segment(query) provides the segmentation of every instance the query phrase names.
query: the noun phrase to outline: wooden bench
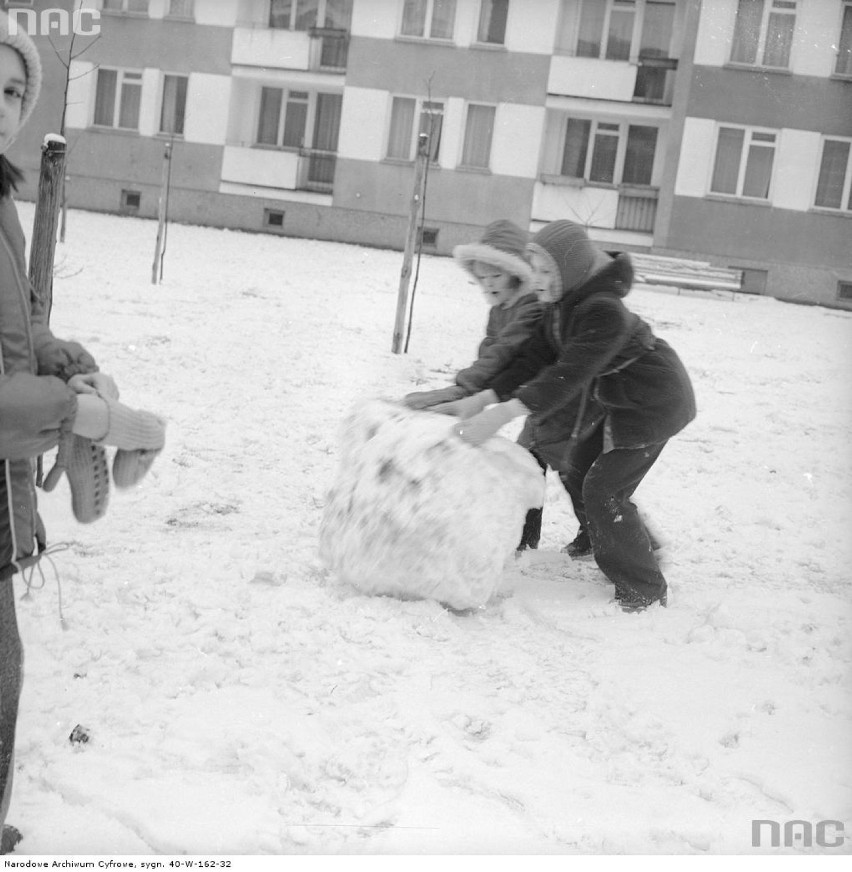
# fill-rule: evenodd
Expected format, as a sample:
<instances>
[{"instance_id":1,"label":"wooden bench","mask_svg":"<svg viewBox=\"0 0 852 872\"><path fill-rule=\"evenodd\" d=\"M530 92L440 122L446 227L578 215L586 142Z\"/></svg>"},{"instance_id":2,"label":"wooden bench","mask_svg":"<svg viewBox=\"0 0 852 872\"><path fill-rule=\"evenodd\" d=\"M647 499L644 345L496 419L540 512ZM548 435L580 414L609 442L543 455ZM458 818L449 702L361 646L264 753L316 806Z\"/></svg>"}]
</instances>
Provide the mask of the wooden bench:
<instances>
[{"instance_id":1,"label":"wooden bench","mask_svg":"<svg viewBox=\"0 0 852 872\"><path fill-rule=\"evenodd\" d=\"M631 252L635 275L635 281L646 284L668 286L677 288L679 293L683 290L714 291L728 291L733 296L742 289L742 270L712 267L708 262Z\"/></svg>"}]
</instances>

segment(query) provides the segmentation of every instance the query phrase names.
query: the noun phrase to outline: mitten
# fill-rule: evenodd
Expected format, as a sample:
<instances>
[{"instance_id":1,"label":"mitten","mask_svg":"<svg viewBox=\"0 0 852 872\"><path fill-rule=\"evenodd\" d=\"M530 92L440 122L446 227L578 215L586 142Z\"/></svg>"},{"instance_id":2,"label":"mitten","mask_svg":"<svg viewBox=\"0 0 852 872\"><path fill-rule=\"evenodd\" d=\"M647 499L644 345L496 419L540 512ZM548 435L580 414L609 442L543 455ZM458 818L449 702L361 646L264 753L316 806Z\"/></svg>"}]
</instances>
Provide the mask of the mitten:
<instances>
[{"instance_id":1,"label":"mitten","mask_svg":"<svg viewBox=\"0 0 852 872\"><path fill-rule=\"evenodd\" d=\"M467 393L464 389L457 385L453 385L445 388L435 390L410 393L403 398L403 404L407 407L414 410L422 410L443 403L451 402L465 397Z\"/></svg>"},{"instance_id":2,"label":"mitten","mask_svg":"<svg viewBox=\"0 0 852 872\"><path fill-rule=\"evenodd\" d=\"M72 498L72 512L79 523L90 523L100 518L106 513L109 497L109 478L106 451L91 440L66 430L60 438L56 462L45 478L43 489L47 492L53 491L64 472L67 476Z\"/></svg>"},{"instance_id":3,"label":"mitten","mask_svg":"<svg viewBox=\"0 0 852 872\"><path fill-rule=\"evenodd\" d=\"M165 445L165 422L150 412L132 409L116 401L105 399L109 414L109 426L106 434L98 442L118 446L113 464L112 476L115 486L122 489L132 487L144 477Z\"/></svg>"},{"instance_id":4,"label":"mitten","mask_svg":"<svg viewBox=\"0 0 852 872\"><path fill-rule=\"evenodd\" d=\"M61 340L55 338L37 348L38 370L40 375L55 375L66 381L76 374L95 372L99 370L94 358L77 342Z\"/></svg>"},{"instance_id":5,"label":"mitten","mask_svg":"<svg viewBox=\"0 0 852 872\"><path fill-rule=\"evenodd\" d=\"M495 392L489 389L467 397L451 402L445 403L431 407L431 411L452 415L465 419L471 418L479 413L489 405L499 402Z\"/></svg>"}]
</instances>

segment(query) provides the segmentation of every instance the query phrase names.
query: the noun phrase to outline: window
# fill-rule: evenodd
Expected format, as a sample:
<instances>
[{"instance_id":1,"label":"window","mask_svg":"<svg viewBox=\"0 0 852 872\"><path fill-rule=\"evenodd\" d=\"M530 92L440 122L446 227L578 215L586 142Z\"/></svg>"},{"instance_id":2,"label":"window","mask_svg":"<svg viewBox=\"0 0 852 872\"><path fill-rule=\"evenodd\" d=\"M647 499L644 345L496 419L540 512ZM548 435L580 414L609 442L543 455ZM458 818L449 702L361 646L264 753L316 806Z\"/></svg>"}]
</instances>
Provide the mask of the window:
<instances>
[{"instance_id":1,"label":"window","mask_svg":"<svg viewBox=\"0 0 852 872\"><path fill-rule=\"evenodd\" d=\"M731 62L780 68L789 68L790 54L795 25L796 0L739 0L732 45Z\"/></svg>"},{"instance_id":2,"label":"window","mask_svg":"<svg viewBox=\"0 0 852 872\"><path fill-rule=\"evenodd\" d=\"M576 54L581 57L605 58L611 60L628 60L630 55L636 10L635 0L583 0L581 9Z\"/></svg>"},{"instance_id":3,"label":"window","mask_svg":"<svg viewBox=\"0 0 852 872\"><path fill-rule=\"evenodd\" d=\"M714 167L710 188L711 192L735 196L768 199L775 149L776 133L731 127L720 127Z\"/></svg>"},{"instance_id":4,"label":"window","mask_svg":"<svg viewBox=\"0 0 852 872\"><path fill-rule=\"evenodd\" d=\"M95 125L128 129L138 129L142 84L142 72L99 68L97 81L94 117L93 121Z\"/></svg>"},{"instance_id":5,"label":"window","mask_svg":"<svg viewBox=\"0 0 852 872\"><path fill-rule=\"evenodd\" d=\"M453 35L453 30L456 8L456 0L405 0L400 34L404 36L425 37L436 39L451 39Z\"/></svg>"},{"instance_id":6,"label":"window","mask_svg":"<svg viewBox=\"0 0 852 872\"><path fill-rule=\"evenodd\" d=\"M845 2L843 6L840 38L839 40L835 73L839 75L845 75L852 76L852 2Z\"/></svg>"},{"instance_id":7,"label":"window","mask_svg":"<svg viewBox=\"0 0 852 872\"><path fill-rule=\"evenodd\" d=\"M122 188L120 198L120 208L125 211L138 211L141 205L141 192L133 190L123 189Z\"/></svg>"},{"instance_id":8,"label":"window","mask_svg":"<svg viewBox=\"0 0 852 872\"><path fill-rule=\"evenodd\" d=\"M304 147L309 103L309 93L304 91L285 91L279 88L262 87L257 137L257 144L270 145L296 149Z\"/></svg>"},{"instance_id":9,"label":"window","mask_svg":"<svg viewBox=\"0 0 852 872\"><path fill-rule=\"evenodd\" d=\"M299 31L308 31L321 25L326 28L344 29L348 30L351 18L352 0L270 0L269 15L269 27Z\"/></svg>"},{"instance_id":10,"label":"window","mask_svg":"<svg viewBox=\"0 0 852 872\"><path fill-rule=\"evenodd\" d=\"M284 226L285 212L278 210L264 209L263 225L266 227L277 230L283 230Z\"/></svg>"},{"instance_id":11,"label":"window","mask_svg":"<svg viewBox=\"0 0 852 872\"><path fill-rule=\"evenodd\" d=\"M147 14L149 4L148 0L103 0L103 10L124 13Z\"/></svg>"},{"instance_id":12,"label":"window","mask_svg":"<svg viewBox=\"0 0 852 872\"><path fill-rule=\"evenodd\" d=\"M837 298L840 300L848 300L852 301L852 282L846 281L839 281L837 288Z\"/></svg>"},{"instance_id":13,"label":"window","mask_svg":"<svg viewBox=\"0 0 852 872\"><path fill-rule=\"evenodd\" d=\"M439 233L439 228L434 228L422 227L420 231L420 246L434 249L437 248Z\"/></svg>"},{"instance_id":14,"label":"window","mask_svg":"<svg viewBox=\"0 0 852 872\"><path fill-rule=\"evenodd\" d=\"M168 134L183 135L184 129L188 77L180 75L165 75L163 83L162 103L159 132Z\"/></svg>"},{"instance_id":15,"label":"window","mask_svg":"<svg viewBox=\"0 0 852 872\"><path fill-rule=\"evenodd\" d=\"M468 106L461 163L462 167L488 169L490 164L490 157L495 118L495 106L472 104Z\"/></svg>"},{"instance_id":16,"label":"window","mask_svg":"<svg viewBox=\"0 0 852 872\"><path fill-rule=\"evenodd\" d=\"M424 133L429 135L429 156L431 161L438 162L443 121L444 103L434 101L419 101L415 98L403 97L393 97L387 153L387 158L409 161L415 158L419 141L414 134L414 119L419 117L417 134Z\"/></svg>"},{"instance_id":17,"label":"window","mask_svg":"<svg viewBox=\"0 0 852 872\"><path fill-rule=\"evenodd\" d=\"M170 17L186 19L192 19L194 10L194 0L169 0L167 15Z\"/></svg>"},{"instance_id":18,"label":"window","mask_svg":"<svg viewBox=\"0 0 852 872\"><path fill-rule=\"evenodd\" d=\"M824 139L823 149L815 199L815 206L823 208L852 210L852 167L850 167L850 147L852 140Z\"/></svg>"},{"instance_id":19,"label":"window","mask_svg":"<svg viewBox=\"0 0 852 872\"><path fill-rule=\"evenodd\" d=\"M585 179L591 182L614 184L651 185L652 181L658 134L658 127L578 119L569 117L565 125L564 143L559 174L563 176Z\"/></svg>"},{"instance_id":20,"label":"window","mask_svg":"<svg viewBox=\"0 0 852 872\"><path fill-rule=\"evenodd\" d=\"M505 39L509 0L482 0L477 35L477 41L481 43L498 44L504 44Z\"/></svg>"}]
</instances>

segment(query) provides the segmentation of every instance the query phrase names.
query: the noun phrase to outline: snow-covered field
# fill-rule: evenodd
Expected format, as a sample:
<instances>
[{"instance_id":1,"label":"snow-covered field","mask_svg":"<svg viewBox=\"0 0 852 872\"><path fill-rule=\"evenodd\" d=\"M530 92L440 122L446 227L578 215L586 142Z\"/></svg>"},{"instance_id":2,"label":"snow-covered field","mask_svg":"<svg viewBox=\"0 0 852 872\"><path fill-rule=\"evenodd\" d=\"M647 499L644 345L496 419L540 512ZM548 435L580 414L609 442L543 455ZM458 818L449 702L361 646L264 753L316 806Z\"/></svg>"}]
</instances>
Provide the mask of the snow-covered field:
<instances>
[{"instance_id":1,"label":"snow-covered field","mask_svg":"<svg viewBox=\"0 0 852 872\"><path fill-rule=\"evenodd\" d=\"M483 853L594 854L849 853L852 812L850 534L852 527L852 314L752 297L731 298L636 289L627 302L679 351L694 378L700 417L668 446L636 497L663 538L671 607L628 616L610 604L611 588L592 562L573 562L559 550L576 532L570 505L555 476L549 481L542 548L508 567L499 596L474 614L456 615L435 603L364 597L331 576L317 558L317 536L326 492L336 474L338 425L354 401L440 386L472 357L487 315L478 293L450 259L423 257L409 355L390 353L401 254L335 244L178 226L170 226L163 284L150 284L156 225L151 222L72 211L66 244L58 249L52 324L57 335L81 340L118 381L124 401L168 417L168 447L139 489L113 495L108 517L88 527L74 523L65 486L40 498L60 577L63 626L54 574L32 592L15 579L26 662L11 821L25 834L17 854L310 854ZM754 819L842 822L848 838L840 848L751 848ZM33 207L21 203L22 222L29 236ZM77 724L86 729L88 743L68 741Z\"/></svg>"}]
</instances>

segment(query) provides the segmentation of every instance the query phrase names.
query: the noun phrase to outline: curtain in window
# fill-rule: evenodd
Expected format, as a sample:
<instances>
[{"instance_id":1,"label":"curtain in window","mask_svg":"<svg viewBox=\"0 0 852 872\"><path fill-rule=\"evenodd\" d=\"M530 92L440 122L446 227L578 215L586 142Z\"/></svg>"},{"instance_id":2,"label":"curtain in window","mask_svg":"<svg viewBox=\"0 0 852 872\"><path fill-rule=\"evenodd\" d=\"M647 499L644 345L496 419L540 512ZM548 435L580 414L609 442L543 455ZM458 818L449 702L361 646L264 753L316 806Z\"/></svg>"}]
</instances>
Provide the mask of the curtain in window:
<instances>
[{"instance_id":1,"label":"curtain in window","mask_svg":"<svg viewBox=\"0 0 852 872\"><path fill-rule=\"evenodd\" d=\"M766 44L764 54L764 65L774 67L785 68L789 67L790 50L793 38L795 22L795 16L788 14L778 14L772 13L769 17Z\"/></svg>"},{"instance_id":2,"label":"curtain in window","mask_svg":"<svg viewBox=\"0 0 852 872\"><path fill-rule=\"evenodd\" d=\"M613 8L610 18L608 38L607 43L606 58L612 60L629 60L635 15L634 8L624 9Z\"/></svg>"},{"instance_id":3,"label":"curtain in window","mask_svg":"<svg viewBox=\"0 0 852 872\"><path fill-rule=\"evenodd\" d=\"M763 199L768 199L775 147L769 147L752 142L749 149L743 185L743 196L755 197Z\"/></svg>"},{"instance_id":4,"label":"curtain in window","mask_svg":"<svg viewBox=\"0 0 852 872\"><path fill-rule=\"evenodd\" d=\"M401 35L412 36L423 36L425 32L425 21L427 0L405 0L401 30Z\"/></svg>"},{"instance_id":5,"label":"curtain in window","mask_svg":"<svg viewBox=\"0 0 852 872\"><path fill-rule=\"evenodd\" d=\"M452 38L456 7L456 0L434 0L430 36L434 38Z\"/></svg>"},{"instance_id":6,"label":"curtain in window","mask_svg":"<svg viewBox=\"0 0 852 872\"><path fill-rule=\"evenodd\" d=\"M141 101L141 81L128 81L126 74L121 89L119 116L119 127L127 129L138 129L139 112Z\"/></svg>"},{"instance_id":7,"label":"curtain in window","mask_svg":"<svg viewBox=\"0 0 852 872\"><path fill-rule=\"evenodd\" d=\"M711 184L711 191L726 194L736 194L740 162L744 139L744 131L740 129L722 127L719 132L715 164Z\"/></svg>"},{"instance_id":8,"label":"curtain in window","mask_svg":"<svg viewBox=\"0 0 852 872\"><path fill-rule=\"evenodd\" d=\"M258 144L276 145L277 143L283 93L281 89L262 87L257 137Z\"/></svg>"},{"instance_id":9,"label":"curtain in window","mask_svg":"<svg viewBox=\"0 0 852 872\"><path fill-rule=\"evenodd\" d=\"M166 75L164 79L162 107L161 111L160 132L182 135L184 131L185 105L186 101L187 80L185 76Z\"/></svg>"},{"instance_id":10,"label":"curtain in window","mask_svg":"<svg viewBox=\"0 0 852 872\"><path fill-rule=\"evenodd\" d=\"M117 74L116 70L98 69L95 108L93 123L97 125L114 126L115 103L117 82Z\"/></svg>"},{"instance_id":11,"label":"curtain in window","mask_svg":"<svg viewBox=\"0 0 852 872\"><path fill-rule=\"evenodd\" d=\"M764 0L740 0L736 18L731 56L731 62L753 64L757 61L757 52L760 34L760 29L763 13Z\"/></svg>"},{"instance_id":12,"label":"curtain in window","mask_svg":"<svg viewBox=\"0 0 852 872\"><path fill-rule=\"evenodd\" d=\"M420 120L419 133L426 133L429 137L429 156L431 161L437 161L439 152L441 138L443 117L443 103L425 101L423 105Z\"/></svg>"},{"instance_id":13,"label":"curtain in window","mask_svg":"<svg viewBox=\"0 0 852 872\"><path fill-rule=\"evenodd\" d=\"M606 4L597 0L583 0L580 21L576 54L581 57L600 57L601 51L601 41L606 10Z\"/></svg>"},{"instance_id":14,"label":"curtain in window","mask_svg":"<svg viewBox=\"0 0 852 872\"><path fill-rule=\"evenodd\" d=\"M308 92L290 92L286 107L282 145L291 148L302 148L304 144L308 106Z\"/></svg>"},{"instance_id":15,"label":"curtain in window","mask_svg":"<svg viewBox=\"0 0 852 872\"><path fill-rule=\"evenodd\" d=\"M622 182L626 184L651 185L652 180L653 168L658 129L651 126L637 126L631 125L628 130L628 134Z\"/></svg>"},{"instance_id":16,"label":"curtain in window","mask_svg":"<svg viewBox=\"0 0 852 872\"><path fill-rule=\"evenodd\" d=\"M394 97L392 105L390 128L387 156L396 159L407 160L411 159L411 141L415 109L415 102L412 98Z\"/></svg>"},{"instance_id":17,"label":"curtain in window","mask_svg":"<svg viewBox=\"0 0 852 872\"><path fill-rule=\"evenodd\" d=\"M674 2L654 2L654 0L648 0L645 9L639 53L641 57L669 57L675 9Z\"/></svg>"},{"instance_id":18,"label":"curtain in window","mask_svg":"<svg viewBox=\"0 0 852 872\"><path fill-rule=\"evenodd\" d=\"M336 153L338 144L338 139L342 105L342 94L319 93L317 97L317 101L313 140L313 149ZM309 167L309 180L329 185L333 184L336 161L336 155L331 153L326 155L312 155Z\"/></svg>"},{"instance_id":19,"label":"curtain in window","mask_svg":"<svg viewBox=\"0 0 852 872\"><path fill-rule=\"evenodd\" d=\"M837 62L835 72L839 74L852 75L852 4L848 4L844 6L843 15L843 19L839 44Z\"/></svg>"},{"instance_id":20,"label":"curtain in window","mask_svg":"<svg viewBox=\"0 0 852 872\"><path fill-rule=\"evenodd\" d=\"M352 0L327 0L325 12L324 26L330 28L335 28L349 31L351 23Z\"/></svg>"},{"instance_id":21,"label":"curtain in window","mask_svg":"<svg viewBox=\"0 0 852 872\"><path fill-rule=\"evenodd\" d=\"M841 208L842 202L842 195L848 163L850 147L850 142L827 140L824 144L823 152L815 200L815 205L830 208Z\"/></svg>"},{"instance_id":22,"label":"curtain in window","mask_svg":"<svg viewBox=\"0 0 852 872\"><path fill-rule=\"evenodd\" d=\"M583 178L585 174L585 168L591 124L590 120L581 120L569 118L567 122L563 155L560 174L567 177Z\"/></svg>"},{"instance_id":23,"label":"curtain in window","mask_svg":"<svg viewBox=\"0 0 852 872\"><path fill-rule=\"evenodd\" d=\"M186 18L191 18L193 14L193 0L170 0L168 13L170 16Z\"/></svg>"},{"instance_id":24,"label":"curtain in window","mask_svg":"<svg viewBox=\"0 0 852 872\"><path fill-rule=\"evenodd\" d=\"M317 20L319 0L296 0L296 17L294 25L294 30L299 31L306 31L317 25Z\"/></svg>"},{"instance_id":25,"label":"curtain in window","mask_svg":"<svg viewBox=\"0 0 852 872\"><path fill-rule=\"evenodd\" d=\"M483 43L500 44L504 43L509 0L482 0L477 38L478 41Z\"/></svg>"},{"instance_id":26,"label":"curtain in window","mask_svg":"<svg viewBox=\"0 0 852 872\"><path fill-rule=\"evenodd\" d=\"M294 0L271 0L269 19L269 28L289 29L291 19L293 4Z\"/></svg>"},{"instance_id":27,"label":"curtain in window","mask_svg":"<svg viewBox=\"0 0 852 872\"><path fill-rule=\"evenodd\" d=\"M490 156L494 125L495 111L494 106L470 105L468 109L463 149L462 164L469 167L488 168L490 163Z\"/></svg>"},{"instance_id":28,"label":"curtain in window","mask_svg":"<svg viewBox=\"0 0 852 872\"><path fill-rule=\"evenodd\" d=\"M589 173L589 180L608 183L614 182L615 174L615 166L618 148L618 125L598 124L594 138L594 142L591 165Z\"/></svg>"}]
</instances>

